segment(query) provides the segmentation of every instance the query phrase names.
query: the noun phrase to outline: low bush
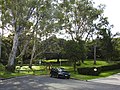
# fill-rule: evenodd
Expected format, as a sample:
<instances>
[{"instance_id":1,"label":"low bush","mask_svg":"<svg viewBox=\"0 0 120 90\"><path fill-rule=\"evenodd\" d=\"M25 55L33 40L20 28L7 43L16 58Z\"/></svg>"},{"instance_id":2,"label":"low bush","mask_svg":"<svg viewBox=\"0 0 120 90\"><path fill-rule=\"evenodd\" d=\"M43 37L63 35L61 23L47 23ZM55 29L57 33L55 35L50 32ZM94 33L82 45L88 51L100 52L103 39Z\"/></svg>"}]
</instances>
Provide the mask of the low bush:
<instances>
[{"instance_id":1,"label":"low bush","mask_svg":"<svg viewBox=\"0 0 120 90\"><path fill-rule=\"evenodd\" d=\"M5 69L4 64L3 66L0 62L0 71L4 71Z\"/></svg>"},{"instance_id":2,"label":"low bush","mask_svg":"<svg viewBox=\"0 0 120 90\"><path fill-rule=\"evenodd\" d=\"M106 66L104 66L98 67L101 68L101 72L113 70L120 69L120 63L115 64Z\"/></svg>"},{"instance_id":3,"label":"low bush","mask_svg":"<svg viewBox=\"0 0 120 90\"><path fill-rule=\"evenodd\" d=\"M79 74L88 75L98 76L99 75L101 71L99 67L86 67L84 68L79 68L77 69Z\"/></svg>"},{"instance_id":4,"label":"low bush","mask_svg":"<svg viewBox=\"0 0 120 90\"><path fill-rule=\"evenodd\" d=\"M120 69L120 63L116 64L106 66L94 67L90 67L78 68L77 70L79 74L88 75L98 76L101 72L109 71L113 70Z\"/></svg>"}]
</instances>

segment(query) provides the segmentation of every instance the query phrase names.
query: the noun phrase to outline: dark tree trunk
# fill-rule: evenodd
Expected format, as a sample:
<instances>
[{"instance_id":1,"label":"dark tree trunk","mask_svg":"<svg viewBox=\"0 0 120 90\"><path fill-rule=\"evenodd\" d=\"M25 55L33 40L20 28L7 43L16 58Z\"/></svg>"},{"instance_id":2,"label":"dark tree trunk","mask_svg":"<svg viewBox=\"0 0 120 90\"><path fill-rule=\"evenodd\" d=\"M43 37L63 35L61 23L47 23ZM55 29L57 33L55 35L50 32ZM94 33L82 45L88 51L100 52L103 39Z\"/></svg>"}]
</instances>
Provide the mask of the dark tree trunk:
<instances>
[{"instance_id":1,"label":"dark tree trunk","mask_svg":"<svg viewBox=\"0 0 120 90\"><path fill-rule=\"evenodd\" d=\"M81 60L84 65L84 60L85 60L83 56L82 59L83 60Z\"/></svg>"},{"instance_id":2,"label":"dark tree trunk","mask_svg":"<svg viewBox=\"0 0 120 90\"><path fill-rule=\"evenodd\" d=\"M74 60L74 71L76 74L76 60Z\"/></svg>"},{"instance_id":3,"label":"dark tree trunk","mask_svg":"<svg viewBox=\"0 0 120 90\"><path fill-rule=\"evenodd\" d=\"M60 63L60 61L58 57L57 59L57 63Z\"/></svg>"},{"instance_id":4,"label":"dark tree trunk","mask_svg":"<svg viewBox=\"0 0 120 90\"><path fill-rule=\"evenodd\" d=\"M94 45L94 65L96 65L96 45Z\"/></svg>"}]
</instances>

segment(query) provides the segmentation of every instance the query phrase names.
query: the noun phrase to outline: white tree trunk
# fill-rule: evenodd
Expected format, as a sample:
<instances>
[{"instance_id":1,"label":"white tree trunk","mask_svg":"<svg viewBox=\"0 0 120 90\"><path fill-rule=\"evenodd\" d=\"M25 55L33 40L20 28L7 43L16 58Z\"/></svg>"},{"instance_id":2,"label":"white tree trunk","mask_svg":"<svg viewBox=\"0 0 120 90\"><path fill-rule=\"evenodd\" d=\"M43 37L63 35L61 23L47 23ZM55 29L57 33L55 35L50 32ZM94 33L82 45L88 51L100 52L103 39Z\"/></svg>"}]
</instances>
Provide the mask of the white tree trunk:
<instances>
[{"instance_id":1,"label":"white tree trunk","mask_svg":"<svg viewBox=\"0 0 120 90\"><path fill-rule=\"evenodd\" d=\"M1 58L1 51L2 39L2 35L0 33L0 60Z\"/></svg>"},{"instance_id":2,"label":"white tree trunk","mask_svg":"<svg viewBox=\"0 0 120 90\"><path fill-rule=\"evenodd\" d=\"M33 60L36 48L35 42L34 40L34 44L31 57L30 64L30 66L32 66L32 62Z\"/></svg>"},{"instance_id":3,"label":"white tree trunk","mask_svg":"<svg viewBox=\"0 0 120 90\"><path fill-rule=\"evenodd\" d=\"M9 66L14 66L15 64L15 60L17 51L18 43L18 39L19 33L17 31L14 36L13 43L12 51L11 51L8 62L8 66L11 67Z\"/></svg>"},{"instance_id":4,"label":"white tree trunk","mask_svg":"<svg viewBox=\"0 0 120 90\"><path fill-rule=\"evenodd\" d=\"M31 56L30 62L30 66L29 64L30 68L32 68L32 64L34 57L36 49L36 38L35 37L37 37L37 33L33 32L34 33L34 43Z\"/></svg>"}]
</instances>

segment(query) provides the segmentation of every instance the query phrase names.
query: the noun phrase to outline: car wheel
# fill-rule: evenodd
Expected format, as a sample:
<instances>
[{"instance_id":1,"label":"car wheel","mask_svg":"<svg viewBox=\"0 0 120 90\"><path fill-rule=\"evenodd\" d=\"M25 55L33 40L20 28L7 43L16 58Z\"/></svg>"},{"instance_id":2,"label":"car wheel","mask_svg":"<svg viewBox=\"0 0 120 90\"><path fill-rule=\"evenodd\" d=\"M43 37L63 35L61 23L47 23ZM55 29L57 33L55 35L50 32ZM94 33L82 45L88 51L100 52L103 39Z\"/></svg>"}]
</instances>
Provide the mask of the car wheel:
<instances>
[{"instance_id":1,"label":"car wheel","mask_svg":"<svg viewBox=\"0 0 120 90\"><path fill-rule=\"evenodd\" d=\"M50 76L51 77L53 77L52 73Z\"/></svg>"},{"instance_id":2,"label":"car wheel","mask_svg":"<svg viewBox=\"0 0 120 90\"><path fill-rule=\"evenodd\" d=\"M70 79L70 77L67 77L67 79Z\"/></svg>"},{"instance_id":3,"label":"car wheel","mask_svg":"<svg viewBox=\"0 0 120 90\"><path fill-rule=\"evenodd\" d=\"M57 75L57 78L59 78L59 75Z\"/></svg>"}]
</instances>

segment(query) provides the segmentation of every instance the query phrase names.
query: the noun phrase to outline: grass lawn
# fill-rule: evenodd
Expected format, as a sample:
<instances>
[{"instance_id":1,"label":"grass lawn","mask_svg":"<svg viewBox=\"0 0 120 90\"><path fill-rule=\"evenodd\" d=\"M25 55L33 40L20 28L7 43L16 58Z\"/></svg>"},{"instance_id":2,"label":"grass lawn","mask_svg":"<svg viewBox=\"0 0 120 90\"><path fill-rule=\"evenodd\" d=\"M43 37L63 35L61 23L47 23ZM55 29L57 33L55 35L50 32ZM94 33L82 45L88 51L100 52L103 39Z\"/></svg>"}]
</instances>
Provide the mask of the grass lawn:
<instances>
[{"instance_id":1,"label":"grass lawn","mask_svg":"<svg viewBox=\"0 0 120 90\"><path fill-rule=\"evenodd\" d=\"M74 78L80 80L88 80L92 79L101 78L113 75L119 73L120 73L120 68L119 70L115 70L104 72L103 72L98 76L94 76L86 75L74 74L74 72L72 72L71 77L72 78Z\"/></svg>"},{"instance_id":2,"label":"grass lawn","mask_svg":"<svg viewBox=\"0 0 120 90\"><path fill-rule=\"evenodd\" d=\"M45 62L57 62L57 59L53 59L51 60L42 60ZM62 59L58 60L62 62L63 61L69 61L66 59Z\"/></svg>"},{"instance_id":3,"label":"grass lawn","mask_svg":"<svg viewBox=\"0 0 120 90\"><path fill-rule=\"evenodd\" d=\"M33 70L32 70L27 66L22 66L20 69L20 66L16 66L16 71L14 73L6 72L3 65L0 64L0 78L8 78L20 76L31 75L48 75L49 74L49 70L47 70L45 66L32 66Z\"/></svg>"},{"instance_id":4,"label":"grass lawn","mask_svg":"<svg viewBox=\"0 0 120 90\"><path fill-rule=\"evenodd\" d=\"M87 60L83 62L85 63L83 64L81 64L80 67L96 67L108 65L112 64L114 63L109 63L105 61L99 61L101 60L97 61L96 65L92 64L95 62L92 60Z\"/></svg>"},{"instance_id":5,"label":"grass lawn","mask_svg":"<svg viewBox=\"0 0 120 90\"><path fill-rule=\"evenodd\" d=\"M60 66L64 68L71 73L71 78L77 79L80 80L87 80L99 78L105 77L119 73L120 73L120 69L116 70L108 71L100 73L100 75L98 76L85 75L79 74L76 72L76 74L73 70L73 67L67 66Z\"/></svg>"},{"instance_id":6,"label":"grass lawn","mask_svg":"<svg viewBox=\"0 0 120 90\"><path fill-rule=\"evenodd\" d=\"M49 70L45 68L47 67L42 65L38 66L32 66L32 70L27 66L21 66L23 67L17 66L16 65L16 69L15 73L10 73L5 71L4 66L0 64L0 78L9 78L18 76L31 75L49 75ZM105 77L118 73L120 73L120 70L116 70L104 72L102 73L98 76L83 75L78 74L76 71L76 74L73 70L73 66L67 65L60 65L62 66L58 65L52 65L52 67L60 67L64 68L71 73L71 78L77 79L80 80L86 80L98 78ZM87 61L85 61L84 64L80 64L82 65L77 67L95 67L107 65L109 65L112 63L108 63L104 61L97 61L97 64L95 65L93 65L93 61L91 60Z\"/></svg>"},{"instance_id":7,"label":"grass lawn","mask_svg":"<svg viewBox=\"0 0 120 90\"><path fill-rule=\"evenodd\" d=\"M73 66L54 66L57 67L62 67L69 71L71 74L71 78L73 78L81 80L87 80L92 79L105 77L115 74L120 73L120 70L115 70L103 72L98 76L82 75L77 73L76 71L76 74L73 70ZM105 61L97 61L97 64L95 65L93 64L93 60L88 60L83 63L85 64L82 64L79 66L76 67L96 67L109 65L113 64L113 62L109 63Z\"/></svg>"},{"instance_id":8,"label":"grass lawn","mask_svg":"<svg viewBox=\"0 0 120 90\"><path fill-rule=\"evenodd\" d=\"M48 75L49 74L49 70L48 69L46 69L46 66L41 65L41 66L32 66L32 70L29 68L29 66L23 66L20 68L19 66L16 66L16 73L24 73L25 75L30 74L30 75ZM47 68L48 68L48 67Z\"/></svg>"}]
</instances>

